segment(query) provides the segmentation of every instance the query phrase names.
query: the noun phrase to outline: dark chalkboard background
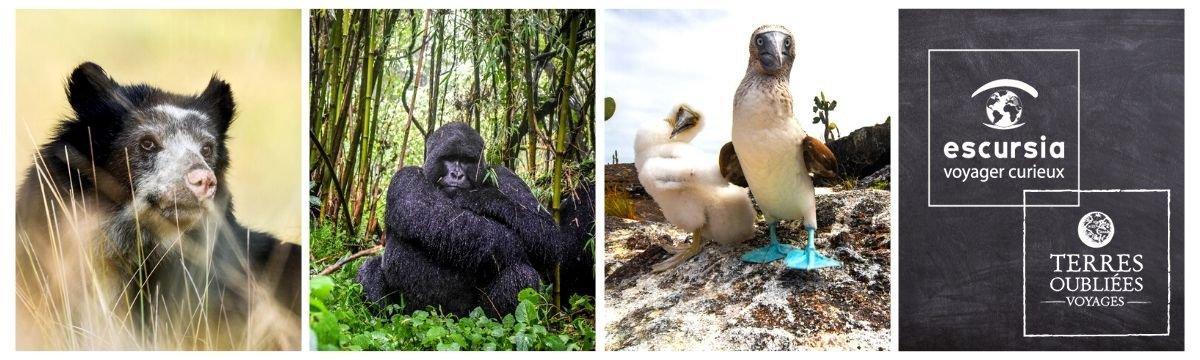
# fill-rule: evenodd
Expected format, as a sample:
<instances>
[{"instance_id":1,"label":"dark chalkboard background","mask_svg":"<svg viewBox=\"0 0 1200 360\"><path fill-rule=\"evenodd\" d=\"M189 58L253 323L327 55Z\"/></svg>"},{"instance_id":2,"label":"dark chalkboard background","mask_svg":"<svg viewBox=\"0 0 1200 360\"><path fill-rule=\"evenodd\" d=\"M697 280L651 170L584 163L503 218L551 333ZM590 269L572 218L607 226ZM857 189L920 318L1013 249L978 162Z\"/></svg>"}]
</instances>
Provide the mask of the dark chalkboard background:
<instances>
[{"instance_id":1,"label":"dark chalkboard background","mask_svg":"<svg viewBox=\"0 0 1200 360\"><path fill-rule=\"evenodd\" d=\"M899 342L901 350L1183 350L1184 328L1184 236L1184 75L1184 14L1182 10L900 10L900 94L899 215ZM1078 48L1081 52L1081 189L1171 189L1172 283L1171 333L1170 337L1113 337L1030 338L1022 337L1021 208L932 208L927 206L926 79L927 50L933 48Z\"/></svg>"}]
</instances>

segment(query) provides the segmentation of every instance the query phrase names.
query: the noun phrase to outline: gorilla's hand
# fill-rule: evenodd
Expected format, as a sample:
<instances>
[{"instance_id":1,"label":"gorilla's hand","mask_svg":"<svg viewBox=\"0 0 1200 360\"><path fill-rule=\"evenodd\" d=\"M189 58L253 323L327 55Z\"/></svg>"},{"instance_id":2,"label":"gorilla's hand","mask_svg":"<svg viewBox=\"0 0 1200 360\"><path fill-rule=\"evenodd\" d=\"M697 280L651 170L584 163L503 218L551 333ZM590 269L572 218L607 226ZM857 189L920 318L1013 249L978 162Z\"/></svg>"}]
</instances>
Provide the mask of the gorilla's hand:
<instances>
[{"instance_id":1,"label":"gorilla's hand","mask_svg":"<svg viewBox=\"0 0 1200 360\"><path fill-rule=\"evenodd\" d=\"M453 202L458 207L495 220L501 222L510 227L515 225L510 220L509 215L517 211L517 206L497 188L490 186L483 186L472 189L459 191L454 195Z\"/></svg>"}]
</instances>

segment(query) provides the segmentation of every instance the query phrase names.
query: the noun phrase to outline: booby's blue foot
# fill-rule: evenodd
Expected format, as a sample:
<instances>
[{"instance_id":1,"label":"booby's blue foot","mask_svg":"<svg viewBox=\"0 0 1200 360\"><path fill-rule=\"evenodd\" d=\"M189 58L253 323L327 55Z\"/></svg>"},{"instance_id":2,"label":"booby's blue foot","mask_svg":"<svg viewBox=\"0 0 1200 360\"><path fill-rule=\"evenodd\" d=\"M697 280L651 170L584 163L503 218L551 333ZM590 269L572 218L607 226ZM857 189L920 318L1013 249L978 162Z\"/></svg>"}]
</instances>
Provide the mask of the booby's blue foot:
<instances>
[{"instance_id":1,"label":"booby's blue foot","mask_svg":"<svg viewBox=\"0 0 1200 360\"><path fill-rule=\"evenodd\" d=\"M816 249L814 245L815 233L815 229L807 228L808 238L807 246L803 249L795 249L786 255L785 263L789 268L803 270L813 270L828 267L837 267L841 265L838 261L820 254Z\"/></svg>"},{"instance_id":2,"label":"booby's blue foot","mask_svg":"<svg viewBox=\"0 0 1200 360\"><path fill-rule=\"evenodd\" d=\"M767 263L779 260L785 258L789 252L796 251L796 248L788 245L784 245L780 243L776 234L776 228L777 222L771 222L769 225L769 232L770 244L763 247L752 250L742 255L741 259L746 262L755 263Z\"/></svg>"}]
</instances>

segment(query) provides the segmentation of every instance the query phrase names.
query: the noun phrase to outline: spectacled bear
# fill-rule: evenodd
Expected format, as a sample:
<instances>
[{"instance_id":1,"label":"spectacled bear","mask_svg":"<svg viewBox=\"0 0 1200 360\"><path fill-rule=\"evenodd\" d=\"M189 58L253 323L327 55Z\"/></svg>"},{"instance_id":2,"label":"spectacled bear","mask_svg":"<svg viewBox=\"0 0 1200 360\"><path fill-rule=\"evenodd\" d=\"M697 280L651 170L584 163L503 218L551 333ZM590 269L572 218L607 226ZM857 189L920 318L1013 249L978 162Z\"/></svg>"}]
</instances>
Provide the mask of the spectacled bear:
<instances>
[{"instance_id":1,"label":"spectacled bear","mask_svg":"<svg viewBox=\"0 0 1200 360\"><path fill-rule=\"evenodd\" d=\"M215 348L298 346L298 329L279 335L280 343L261 344L272 339L243 339L248 325L250 316L274 310L273 322L299 322L301 269L299 245L282 242L270 234L245 228L236 219L226 176L230 161L227 135L236 110L230 85L214 75L199 95L177 95L145 84L121 85L99 66L89 62L77 66L67 81L67 97L75 116L61 121L50 140L39 148L16 197L18 295L27 319L44 319L50 311L68 312L52 316L77 322L63 325L96 332L112 331L95 324L96 318L106 316L121 329L123 320L147 338L166 337L189 340L175 346ZM35 329L17 322L20 328Z\"/></svg>"}]
</instances>

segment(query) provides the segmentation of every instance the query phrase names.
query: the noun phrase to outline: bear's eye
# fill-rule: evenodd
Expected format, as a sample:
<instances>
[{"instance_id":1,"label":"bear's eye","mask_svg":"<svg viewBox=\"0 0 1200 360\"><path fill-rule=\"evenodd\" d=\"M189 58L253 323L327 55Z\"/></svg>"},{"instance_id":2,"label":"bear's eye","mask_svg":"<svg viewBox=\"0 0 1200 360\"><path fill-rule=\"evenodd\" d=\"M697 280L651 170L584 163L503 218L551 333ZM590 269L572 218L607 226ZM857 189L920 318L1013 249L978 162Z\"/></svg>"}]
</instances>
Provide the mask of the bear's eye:
<instances>
[{"instance_id":1,"label":"bear's eye","mask_svg":"<svg viewBox=\"0 0 1200 360\"><path fill-rule=\"evenodd\" d=\"M158 150L158 146L156 142L152 139L148 138L144 138L140 140L140 147L145 151L150 152Z\"/></svg>"},{"instance_id":2,"label":"bear's eye","mask_svg":"<svg viewBox=\"0 0 1200 360\"><path fill-rule=\"evenodd\" d=\"M212 145L207 144L203 146L202 147L200 151L203 157L208 157L212 155Z\"/></svg>"}]
</instances>

